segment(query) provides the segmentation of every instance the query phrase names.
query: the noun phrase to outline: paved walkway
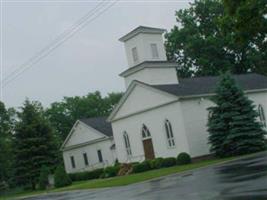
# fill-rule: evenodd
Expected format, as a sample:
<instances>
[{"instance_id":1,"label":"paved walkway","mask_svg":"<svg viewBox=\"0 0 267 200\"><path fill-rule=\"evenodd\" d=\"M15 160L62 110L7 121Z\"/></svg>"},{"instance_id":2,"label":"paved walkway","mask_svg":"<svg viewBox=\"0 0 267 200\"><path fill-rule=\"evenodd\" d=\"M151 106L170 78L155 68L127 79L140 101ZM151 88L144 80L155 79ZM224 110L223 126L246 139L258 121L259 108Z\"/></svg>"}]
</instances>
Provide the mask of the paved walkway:
<instances>
[{"instance_id":1,"label":"paved walkway","mask_svg":"<svg viewBox=\"0 0 267 200\"><path fill-rule=\"evenodd\" d=\"M63 193L56 193L37 197L27 198L27 200L108 200L267 200L267 152L264 152L245 158L220 165L196 170L178 175L173 175L154 180L128 186L96 190L91 190L75 191Z\"/></svg>"}]
</instances>

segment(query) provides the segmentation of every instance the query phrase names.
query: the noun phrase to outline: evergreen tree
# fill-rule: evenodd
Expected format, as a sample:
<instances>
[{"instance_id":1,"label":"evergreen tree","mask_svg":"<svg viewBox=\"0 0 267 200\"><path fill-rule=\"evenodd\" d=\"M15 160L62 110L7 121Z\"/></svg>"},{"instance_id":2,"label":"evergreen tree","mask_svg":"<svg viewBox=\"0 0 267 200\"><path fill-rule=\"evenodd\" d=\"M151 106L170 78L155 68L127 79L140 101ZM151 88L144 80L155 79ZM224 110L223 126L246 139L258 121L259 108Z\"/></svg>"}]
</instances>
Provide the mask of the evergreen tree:
<instances>
[{"instance_id":1,"label":"evergreen tree","mask_svg":"<svg viewBox=\"0 0 267 200\"><path fill-rule=\"evenodd\" d=\"M46 189L49 183L48 182L48 177L50 172L48 167L44 166L43 165L40 172L39 183L39 189L43 190Z\"/></svg>"},{"instance_id":2,"label":"evergreen tree","mask_svg":"<svg viewBox=\"0 0 267 200\"><path fill-rule=\"evenodd\" d=\"M9 181L11 177L12 173L12 158L13 158L11 149L12 129L12 114L11 110L7 109L6 108L4 104L5 103L0 102L0 184L3 183L7 184Z\"/></svg>"},{"instance_id":3,"label":"evergreen tree","mask_svg":"<svg viewBox=\"0 0 267 200\"><path fill-rule=\"evenodd\" d=\"M229 73L225 73L227 74L222 75L220 82L216 90L216 94L211 100L216 104L208 109L210 113L208 124L209 138L209 142L211 145L211 152L213 152L218 156L227 156L238 155L260 151L265 149L266 145L264 140L264 136L266 133L262 128L262 124L258 120L258 114L255 110L255 106L252 101L247 98L242 90L237 85L234 80Z\"/></svg>"},{"instance_id":4,"label":"evergreen tree","mask_svg":"<svg viewBox=\"0 0 267 200\"><path fill-rule=\"evenodd\" d=\"M43 109L39 102L31 102L27 99L22 107L22 111L18 115L18 121L16 125L14 138L15 160L15 168L17 184L31 185L32 189L35 189L38 182L41 167L45 165L45 166L50 167L54 165L56 160L56 152L55 143L52 130L49 124L45 118Z\"/></svg>"}]
</instances>

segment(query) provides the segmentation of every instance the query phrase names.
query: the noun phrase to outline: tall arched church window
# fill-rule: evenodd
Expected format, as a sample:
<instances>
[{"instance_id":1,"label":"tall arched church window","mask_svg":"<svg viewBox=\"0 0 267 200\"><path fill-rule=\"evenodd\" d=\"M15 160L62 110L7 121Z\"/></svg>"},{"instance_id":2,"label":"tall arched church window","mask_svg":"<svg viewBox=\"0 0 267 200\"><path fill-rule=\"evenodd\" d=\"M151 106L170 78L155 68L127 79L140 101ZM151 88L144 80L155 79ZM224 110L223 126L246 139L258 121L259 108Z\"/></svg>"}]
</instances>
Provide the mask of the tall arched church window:
<instances>
[{"instance_id":1,"label":"tall arched church window","mask_svg":"<svg viewBox=\"0 0 267 200\"><path fill-rule=\"evenodd\" d=\"M259 103L258 109L259 117L261 122L264 127L266 127L266 119L264 109L262 105L260 104Z\"/></svg>"},{"instance_id":2,"label":"tall arched church window","mask_svg":"<svg viewBox=\"0 0 267 200\"><path fill-rule=\"evenodd\" d=\"M149 129L145 126L147 125L143 124L142 131L142 137L143 139L151 137L151 135Z\"/></svg>"},{"instance_id":3,"label":"tall arched church window","mask_svg":"<svg viewBox=\"0 0 267 200\"><path fill-rule=\"evenodd\" d=\"M123 133L123 135L124 141L127 154L128 155L132 155L131 148L130 144L129 137L126 131Z\"/></svg>"},{"instance_id":4,"label":"tall arched church window","mask_svg":"<svg viewBox=\"0 0 267 200\"><path fill-rule=\"evenodd\" d=\"M169 120L165 120L165 129L167 138L167 142L169 147L173 147L175 146L175 142L173 133L172 126Z\"/></svg>"}]
</instances>

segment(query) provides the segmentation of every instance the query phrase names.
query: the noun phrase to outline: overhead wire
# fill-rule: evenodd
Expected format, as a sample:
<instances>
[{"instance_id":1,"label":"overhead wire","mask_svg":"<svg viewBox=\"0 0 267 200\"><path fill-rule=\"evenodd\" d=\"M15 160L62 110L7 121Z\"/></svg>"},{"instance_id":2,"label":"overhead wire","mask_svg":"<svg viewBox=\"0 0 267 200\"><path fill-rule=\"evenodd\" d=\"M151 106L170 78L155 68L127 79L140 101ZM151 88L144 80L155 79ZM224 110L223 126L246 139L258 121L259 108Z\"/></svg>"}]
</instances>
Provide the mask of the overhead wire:
<instances>
[{"instance_id":1,"label":"overhead wire","mask_svg":"<svg viewBox=\"0 0 267 200\"><path fill-rule=\"evenodd\" d=\"M104 1L106 0L102 1L98 4L75 23L68 29L66 30L53 40L50 44L46 46L33 56L27 61L23 64L21 65L9 74L8 75L3 81L3 87L6 87L7 85L18 77L27 70L34 66L37 63L45 57L47 56L54 50L60 46L66 41L72 37L73 37L75 33L76 33L82 29L87 25L105 12L109 9L116 3L120 0L112 1ZM109 2L109 4L104 4L105 2Z\"/></svg>"}]
</instances>

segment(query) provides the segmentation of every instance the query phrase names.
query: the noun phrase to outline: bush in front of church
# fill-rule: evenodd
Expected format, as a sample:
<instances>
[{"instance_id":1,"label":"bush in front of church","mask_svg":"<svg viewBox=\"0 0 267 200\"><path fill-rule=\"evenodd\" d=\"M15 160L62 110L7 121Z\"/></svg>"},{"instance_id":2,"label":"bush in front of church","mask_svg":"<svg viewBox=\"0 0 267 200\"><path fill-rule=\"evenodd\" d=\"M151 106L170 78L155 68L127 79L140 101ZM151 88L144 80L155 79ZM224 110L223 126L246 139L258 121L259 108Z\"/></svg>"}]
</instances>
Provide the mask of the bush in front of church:
<instances>
[{"instance_id":1,"label":"bush in front of church","mask_svg":"<svg viewBox=\"0 0 267 200\"><path fill-rule=\"evenodd\" d=\"M158 169L163 167L163 161L164 159L160 157L149 161L150 167L152 169Z\"/></svg>"},{"instance_id":2,"label":"bush in front of church","mask_svg":"<svg viewBox=\"0 0 267 200\"><path fill-rule=\"evenodd\" d=\"M133 165L133 171L131 172L135 173L138 173L147 171L151 169L150 164L148 160L144 161L141 163Z\"/></svg>"},{"instance_id":3,"label":"bush in front of church","mask_svg":"<svg viewBox=\"0 0 267 200\"><path fill-rule=\"evenodd\" d=\"M104 169L104 173L103 177L106 178L117 176L118 173L120 169L120 165L115 166L117 165L113 166L107 167Z\"/></svg>"},{"instance_id":4,"label":"bush in front of church","mask_svg":"<svg viewBox=\"0 0 267 200\"><path fill-rule=\"evenodd\" d=\"M169 167L177 165L176 164L176 158L172 157L167 157L169 158L164 158L163 160L162 167Z\"/></svg>"},{"instance_id":5,"label":"bush in front of church","mask_svg":"<svg viewBox=\"0 0 267 200\"><path fill-rule=\"evenodd\" d=\"M55 187L57 188L67 186L72 184L72 181L68 175L65 171L64 167L60 165L61 166L58 166L55 172Z\"/></svg>"},{"instance_id":6,"label":"bush in front of church","mask_svg":"<svg viewBox=\"0 0 267 200\"><path fill-rule=\"evenodd\" d=\"M177 157L177 164L180 165L188 164L192 162L191 158L189 154L185 152L180 153Z\"/></svg>"},{"instance_id":7,"label":"bush in front of church","mask_svg":"<svg viewBox=\"0 0 267 200\"><path fill-rule=\"evenodd\" d=\"M90 171L83 172L73 173L69 174L72 181L80 181L87 180L96 179L98 178L103 174L104 170L105 169L99 168L101 169L97 169Z\"/></svg>"}]
</instances>

